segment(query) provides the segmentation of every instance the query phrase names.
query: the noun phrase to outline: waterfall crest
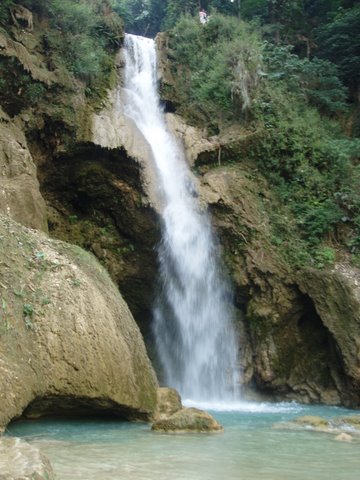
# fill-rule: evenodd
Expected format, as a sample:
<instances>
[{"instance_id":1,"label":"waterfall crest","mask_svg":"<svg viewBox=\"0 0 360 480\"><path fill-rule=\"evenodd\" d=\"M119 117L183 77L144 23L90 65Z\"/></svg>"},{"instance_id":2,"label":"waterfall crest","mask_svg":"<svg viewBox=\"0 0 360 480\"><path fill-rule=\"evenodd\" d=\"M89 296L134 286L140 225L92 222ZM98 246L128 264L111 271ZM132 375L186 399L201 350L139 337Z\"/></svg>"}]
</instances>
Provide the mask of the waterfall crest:
<instances>
[{"instance_id":1,"label":"waterfall crest","mask_svg":"<svg viewBox=\"0 0 360 480\"><path fill-rule=\"evenodd\" d=\"M132 119L150 145L157 172L158 182L163 207L162 220L162 240L158 248L161 282L161 290L154 309L154 331L160 360L167 384L179 390L183 398L198 401L230 401L236 399L236 368L238 348L232 318L232 310L229 286L219 273L218 249L214 240L208 215L200 210L190 172L182 149L167 129L157 92L156 53L154 41L149 39L126 34L125 45L125 83L126 95L125 114Z\"/></svg>"}]
</instances>

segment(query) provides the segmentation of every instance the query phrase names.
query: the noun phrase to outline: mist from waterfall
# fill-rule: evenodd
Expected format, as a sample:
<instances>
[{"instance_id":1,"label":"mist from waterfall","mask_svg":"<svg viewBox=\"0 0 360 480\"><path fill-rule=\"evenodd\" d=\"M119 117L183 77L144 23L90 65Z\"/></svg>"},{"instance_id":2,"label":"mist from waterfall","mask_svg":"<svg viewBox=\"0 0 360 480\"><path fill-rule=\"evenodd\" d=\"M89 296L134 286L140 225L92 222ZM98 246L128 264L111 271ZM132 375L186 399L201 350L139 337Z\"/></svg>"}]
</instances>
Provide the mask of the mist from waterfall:
<instances>
[{"instance_id":1,"label":"mist from waterfall","mask_svg":"<svg viewBox=\"0 0 360 480\"><path fill-rule=\"evenodd\" d=\"M233 325L231 289L220 273L219 262L219 249L213 235L208 215L200 209L195 186L182 148L167 129L157 90L156 51L154 40L126 34L124 51L125 61L125 114L132 119L151 147L157 173L159 192L162 204L162 240L158 248L161 282L160 292L154 308L154 332L160 362L165 375L165 383L179 391L183 398L201 402L228 402L236 399L238 395L236 384L237 370L237 336Z\"/></svg>"}]
</instances>

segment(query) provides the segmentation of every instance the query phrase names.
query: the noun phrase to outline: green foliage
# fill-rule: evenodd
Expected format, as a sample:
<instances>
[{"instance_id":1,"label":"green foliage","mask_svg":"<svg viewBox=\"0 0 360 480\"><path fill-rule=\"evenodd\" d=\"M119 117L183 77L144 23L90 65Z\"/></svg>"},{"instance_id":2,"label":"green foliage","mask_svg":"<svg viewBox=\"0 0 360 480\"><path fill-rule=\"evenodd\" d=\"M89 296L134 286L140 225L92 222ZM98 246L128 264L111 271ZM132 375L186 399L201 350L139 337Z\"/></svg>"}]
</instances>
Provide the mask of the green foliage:
<instances>
[{"instance_id":1,"label":"green foliage","mask_svg":"<svg viewBox=\"0 0 360 480\"><path fill-rule=\"evenodd\" d=\"M339 72L346 83L352 88L356 90L360 83L360 4L349 10L341 10L331 22L320 27L317 32L317 41L319 45L318 55L330 60L334 63L339 66Z\"/></svg>"},{"instance_id":2,"label":"green foliage","mask_svg":"<svg viewBox=\"0 0 360 480\"><path fill-rule=\"evenodd\" d=\"M304 99L311 105L316 107L323 113L332 115L346 110L347 89L342 83L339 77L338 69L335 65L328 61L315 58L311 61L306 58L302 59L297 55L291 53L292 47L286 46L278 46L267 43L264 56L266 64L269 79L277 82L281 81L286 89L293 94L297 94L300 99Z\"/></svg>"},{"instance_id":3,"label":"green foliage","mask_svg":"<svg viewBox=\"0 0 360 480\"><path fill-rule=\"evenodd\" d=\"M23 307L23 313L25 317L31 317L34 313L34 309L32 305L33 304L24 304Z\"/></svg>"},{"instance_id":4,"label":"green foliage","mask_svg":"<svg viewBox=\"0 0 360 480\"><path fill-rule=\"evenodd\" d=\"M75 287L80 287L81 285L81 280L76 278L72 280L72 285Z\"/></svg>"},{"instance_id":5,"label":"green foliage","mask_svg":"<svg viewBox=\"0 0 360 480\"><path fill-rule=\"evenodd\" d=\"M165 29L168 29L175 25L182 15L197 15L199 8L199 2L195 0L173 0L167 2L166 10L166 14L163 25L164 25Z\"/></svg>"},{"instance_id":6,"label":"green foliage","mask_svg":"<svg viewBox=\"0 0 360 480\"><path fill-rule=\"evenodd\" d=\"M78 220L79 220L77 215L69 215L68 218L68 220L70 224L74 224L78 222Z\"/></svg>"},{"instance_id":7,"label":"green foliage","mask_svg":"<svg viewBox=\"0 0 360 480\"><path fill-rule=\"evenodd\" d=\"M10 7L14 4L14 0L1 0L0 7L0 26L3 25L5 26L9 24L10 20Z\"/></svg>"},{"instance_id":8,"label":"green foliage","mask_svg":"<svg viewBox=\"0 0 360 480\"><path fill-rule=\"evenodd\" d=\"M201 26L197 20L188 16L181 18L171 33L169 45L175 66L173 74L177 79L179 110L190 119L215 131L231 123L240 123L256 131L256 140L248 144L243 154L254 160L275 188L281 201L289 208L295 220L294 227L311 253L316 251L325 238L343 225L352 226L354 233L350 241L352 249L360 248L360 204L354 179L355 161L360 155L359 142L344 137L335 118L347 110L346 100L347 91L339 78L337 67L327 60L302 58L292 52L292 47L270 44L262 39L257 25L249 25L237 19L214 14L205 26ZM273 241L283 248L288 249L285 235L273 234ZM309 254L303 255L300 248L296 256L296 263L309 260ZM320 264L326 261L315 260Z\"/></svg>"},{"instance_id":9,"label":"green foliage","mask_svg":"<svg viewBox=\"0 0 360 480\"><path fill-rule=\"evenodd\" d=\"M115 12L117 12L124 20L127 32L136 34L145 35L148 33L152 22L150 11L152 2L149 0L112 0L112 6Z\"/></svg>"},{"instance_id":10,"label":"green foliage","mask_svg":"<svg viewBox=\"0 0 360 480\"><path fill-rule=\"evenodd\" d=\"M18 114L23 108L36 105L40 99L46 98L47 88L41 83L33 80L30 74L26 72L16 58L12 57L0 57L0 102L4 110L11 116Z\"/></svg>"},{"instance_id":11,"label":"green foliage","mask_svg":"<svg viewBox=\"0 0 360 480\"><path fill-rule=\"evenodd\" d=\"M22 0L21 4L30 9L35 14L35 30L38 30L37 22L42 21L44 55L49 69L56 71L68 85L71 74L84 83L87 96L92 97L94 102L99 103L106 93L115 75L114 62L114 54L121 45L123 37L123 21L111 7L110 0L91 0L87 1L67 0ZM18 114L22 109L36 104L42 100L46 100L46 93L49 89L39 82L34 82L28 73L14 60L0 59L0 99L5 110L12 116ZM0 25L2 22L7 30L12 26L9 7L13 2L9 0L4 0L0 7Z\"/></svg>"},{"instance_id":12,"label":"green foliage","mask_svg":"<svg viewBox=\"0 0 360 480\"><path fill-rule=\"evenodd\" d=\"M175 64L179 67L173 74L179 78L178 86L181 102L190 106L191 115L193 119L214 125L214 116L218 116L221 123L240 118L243 111L249 113L253 101L257 95L259 85L265 75L271 81L282 84L283 88L316 107L323 113L334 115L346 109L347 90L339 79L336 66L328 61L315 58L311 61L306 58L302 59L292 53L290 47L278 46L262 41L257 24L252 26L233 18L217 15L213 15L205 27L201 26L197 19L187 16L181 18L171 33L170 46Z\"/></svg>"},{"instance_id":13,"label":"green foliage","mask_svg":"<svg viewBox=\"0 0 360 480\"><path fill-rule=\"evenodd\" d=\"M322 268L326 266L329 266L334 264L336 258L336 254L334 250L334 249L324 246L326 247L319 248L316 250L314 255L315 265L318 268Z\"/></svg>"},{"instance_id":14,"label":"green foliage","mask_svg":"<svg viewBox=\"0 0 360 480\"><path fill-rule=\"evenodd\" d=\"M23 309L24 321L27 329L34 330L34 325L32 319L35 312L34 309L33 305L29 303L25 303L24 305L23 303Z\"/></svg>"},{"instance_id":15,"label":"green foliage","mask_svg":"<svg viewBox=\"0 0 360 480\"><path fill-rule=\"evenodd\" d=\"M264 85L261 98L257 98L256 115L262 125L257 142L248 149L248 155L256 161L274 186L283 202L288 205L295 217L300 234L310 245L315 246L340 223L354 222L354 215L358 208L346 206L343 200L352 198L351 203L356 206L358 202L352 178L354 174L353 159L360 155L360 146L357 141L344 138L335 123L321 118L318 112L308 107L306 108L300 100L282 89L282 85Z\"/></svg>"},{"instance_id":16,"label":"green foliage","mask_svg":"<svg viewBox=\"0 0 360 480\"><path fill-rule=\"evenodd\" d=\"M256 28L239 21L235 18L231 18L220 15L213 15L205 27L200 25L198 21L189 16L185 16L181 18L171 33L170 40L170 46L177 68L175 75L179 78L178 87L182 101L188 105L187 112L194 120L205 122L211 127L218 128L218 123L222 123L232 120L249 109L260 76L262 60L262 46Z\"/></svg>"},{"instance_id":17,"label":"green foliage","mask_svg":"<svg viewBox=\"0 0 360 480\"><path fill-rule=\"evenodd\" d=\"M250 20L254 18L254 17L258 17L259 18L264 16L267 12L267 0L242 0L241 5L241 14L242 18L248 19Z\"/></svg>"},{"instance_id":18,"label":"green foliage","mask_svg":"<svg viewBox=\"0 0 360 480\"><path fill-rule=\"evenodd\" d=\"M91 86L92 83L97 82L104 76L109 77L113 61L107 49L117 48L120 44L122 28L122 23L118 16L110 12L107 16L100 15L97 11L97 4L78 3L73 0L51 0L47 5L47 13L50 17L50 24L52 28L47 31L45 38L48 51L52 53L53 62L57 67L65 66L68 70Z\"/></svg>"},{"instance_id":19,"label":"green foliage","mask_svg":"<svg viewBox=\"0 0 360 480\"><path fill-rule=\"evenodd\" d=\"M48 5L47 12L50 17L52 27L69 34L75 35L83 33L88 33L94 25L95 21L95 17L92 9L90 5L86 3L76 2L72 0L51 0Z\"/></svg>"}]
</instances>

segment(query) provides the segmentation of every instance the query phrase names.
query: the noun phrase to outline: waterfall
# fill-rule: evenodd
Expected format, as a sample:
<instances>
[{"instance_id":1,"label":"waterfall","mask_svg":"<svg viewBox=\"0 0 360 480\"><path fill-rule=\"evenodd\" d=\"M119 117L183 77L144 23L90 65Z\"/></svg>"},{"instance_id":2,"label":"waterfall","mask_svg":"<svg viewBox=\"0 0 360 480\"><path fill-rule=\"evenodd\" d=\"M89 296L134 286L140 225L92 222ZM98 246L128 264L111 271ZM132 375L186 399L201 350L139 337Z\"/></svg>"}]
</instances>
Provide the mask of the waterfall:
<instances>
[{"instance_id":1,"label":"waterfall","mask_svg":"<svg viewBox=\"0 0 360 480\"><path fill-rule=\"evenodd\" d=\"M237 341L232 319L231 290L219 272L218 247L213 236L209 219L206 212L202 212L197 201L197 194L183 150L167 129L164 115L161 109L157 91L156 52L154 40L126 34L125 45L125 81L126 99L124 109L125 114L133 120L151 147L156 169L162 204L162 240L158 248L161 282L161 290L154 309L154 330L159 357L165 376L166 384L179 390L183 398L201 402L218 401L229 401L236 398L236 386Z\"/></svg>"}]
</instances>

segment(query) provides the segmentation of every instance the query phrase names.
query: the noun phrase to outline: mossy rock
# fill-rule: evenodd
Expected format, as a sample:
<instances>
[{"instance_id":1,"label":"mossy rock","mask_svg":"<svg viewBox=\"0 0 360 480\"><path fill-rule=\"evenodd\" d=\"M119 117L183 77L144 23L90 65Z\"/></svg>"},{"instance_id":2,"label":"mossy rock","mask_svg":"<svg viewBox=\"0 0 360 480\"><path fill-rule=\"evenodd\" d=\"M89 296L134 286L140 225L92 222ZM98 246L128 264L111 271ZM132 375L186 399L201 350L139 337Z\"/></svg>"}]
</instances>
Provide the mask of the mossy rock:
<instances>
[{"instance_id":1,"label":"mossy rock","mask_svg":"<svg viewBox=\"0 0 360 480\"><path fill-rule=\"evenodd\" d=\"M344 424L349 425L357 429L360 429L360 415L351 415L353 416L349 416L339 417L334 420L334 424L339 425Z\"/></svg>"},{"instance_id":2,"label":"mossy rock","mask_svg":"<svg viewBox=\"0 0 360 480\"><path fill-rule=\"evenodd\" d=\"M210 415L206 412L195 408L183 408L168 418L156 421L152 426L152 430L155 431L167 433L173 433L180 432L184 433L189 432L201 433L206 432L219 432L223 431L223 427Z\"/></svg>"},{"instance_id":3,"label":"mossy rock","mask_svg":"<svg viewBox=\"0 0 360 480\"><path fill-rule=\"evenodd\" d=\"M308 415L310 416L304 416L296 418L293 422L298 425L305 426L309 426L315 428L324 428L329 426L329 422L325 419L321 417L317 416L312 416Z\"/></svg>"}]
</instances>

